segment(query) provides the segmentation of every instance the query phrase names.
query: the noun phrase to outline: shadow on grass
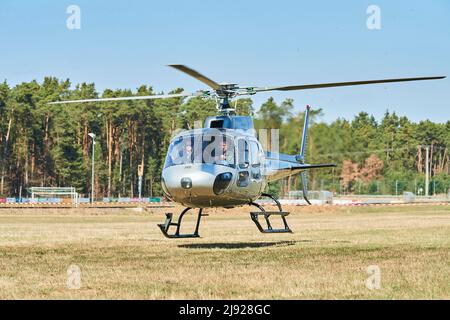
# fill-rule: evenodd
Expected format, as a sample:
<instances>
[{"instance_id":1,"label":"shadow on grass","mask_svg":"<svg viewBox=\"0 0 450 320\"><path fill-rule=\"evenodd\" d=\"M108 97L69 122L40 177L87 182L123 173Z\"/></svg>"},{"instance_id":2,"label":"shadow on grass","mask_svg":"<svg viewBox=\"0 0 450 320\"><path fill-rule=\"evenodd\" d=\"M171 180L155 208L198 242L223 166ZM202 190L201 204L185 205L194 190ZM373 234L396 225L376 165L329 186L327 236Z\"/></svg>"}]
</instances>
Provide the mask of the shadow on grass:
<instances>
[{"instance_id":1,"label":"shadow on grass","mask_svg":"<svg viewBox=\"0 0 450 320\"><path fill-rule=\"evenodd\" d=\"M277 246L289 246L294 245L299 242L309 242L312 240L306 240L302 241L289 241L267 242L245 242L223 243L211 243L189 244L184 244L177 246L181 248L196 249L238 249L255 248L259 248Z\"/></svg>"},{"instance_id":2,"label":"shadow on grass","mask_svg":"<svg viewBox=\"0 0 450 320\"><path fill-rule=\"evenodd\" d=\"M335 243L351 243L351 241L339 240L312 240L307 239L303 240L289 241L265 242L241 242L219 243L200 243L184 244L178 245L179 248L194 249L238 249L259 248L279 246L280 247L286 246L290 246L301 243L318 243L322 242Z\"/></svg>"}]
</instances>

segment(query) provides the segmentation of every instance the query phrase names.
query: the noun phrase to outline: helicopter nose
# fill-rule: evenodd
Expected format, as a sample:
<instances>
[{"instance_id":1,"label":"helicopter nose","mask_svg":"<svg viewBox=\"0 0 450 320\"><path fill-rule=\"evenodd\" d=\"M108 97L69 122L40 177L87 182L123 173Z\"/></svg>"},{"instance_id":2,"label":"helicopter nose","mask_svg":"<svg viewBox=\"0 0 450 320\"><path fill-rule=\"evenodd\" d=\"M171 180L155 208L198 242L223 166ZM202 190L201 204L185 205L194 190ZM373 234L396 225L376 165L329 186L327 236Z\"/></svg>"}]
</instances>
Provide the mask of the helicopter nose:
<instances>
[{"instance_id":1,"label":"helicopter nose","mask_svg":"<svg viewBox=\"0 0 450 320\"><path fill-rule=\"evenodd\" d=\"M182 188L185 189L191 189L192 187L192 179L188 177L183 177L180 182Z\"/></svg>"},{"instance_id":2,"label":"helicopter nose","mask_svg":"<svg viewBox=\"0 0 450 320\"><path fill-rule=\"evenodd\" d=\"M209 205L216 196L224 194L231 184L233 175L230 169L212 165L198 164L188 168L175 166L164 169L162 180L162 188L168 197L177 202L187 205L195 206L196 205Z\"/></svg>"},{"instance_id":3,"label":"helicopter nose","mask_svg":"<svg viewBox=\"0 0 450 320\"><path fill-rule=\"evenodd\" d=\"M167 173L164 177L164 182L163 186L167 189L168 193L176 200L179 199L183 199L186 197L192 197L207 196L214 195L213 190L215 175L206 172L199 171L195 173L190 173L178 177L174 174Z\"/></svg>"}]
</instances>

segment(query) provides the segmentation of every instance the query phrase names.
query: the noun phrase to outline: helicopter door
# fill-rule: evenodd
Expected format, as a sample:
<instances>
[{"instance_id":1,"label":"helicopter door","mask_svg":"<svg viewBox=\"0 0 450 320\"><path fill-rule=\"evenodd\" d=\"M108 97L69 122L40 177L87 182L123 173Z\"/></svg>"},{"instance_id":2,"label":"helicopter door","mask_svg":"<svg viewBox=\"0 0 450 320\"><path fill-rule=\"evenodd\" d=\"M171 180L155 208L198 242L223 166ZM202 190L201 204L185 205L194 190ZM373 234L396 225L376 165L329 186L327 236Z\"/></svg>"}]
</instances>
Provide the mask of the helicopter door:
<instances>
[{"instance_id":1,"label":"helicopter door","mask_svg":"<svg viewBox=\"0 0 450 320\"><path fill-rule=\"evenodd\" d=\"M260 153L258 144L254 141L250 141L251 159L251 179L256 181L260 181L262 179L261 168L261 164Z\"/></svg>"},{"instance_id":2,"label":"helicopter door","mask_svg":"<svg viewBox=\"0 0 450 320\"><path fill-rule=\"evenodd\" d=\"M249 154L249 147L248 142L244 139L242 138L238 140L238 171L239 169L237 185L239 187L248 187L249 185L250 180L249 175L250 177L249 171L250 167Z\"/></svg>"},{"instance_id":3,"label":"helicopter door","mask_svg":"<svg viewBox=\"0 0 450 320\"><path fill-rule=\"evenodd\" d=\"M261 191L262 185L262 175L261 168L262 164L261 161L262 161L259 147L257 141L250 141L250 156L251 154L250 161L251 159L250 168L250 187L252 195L257 195Z\"/></svg>"}]
</instances>

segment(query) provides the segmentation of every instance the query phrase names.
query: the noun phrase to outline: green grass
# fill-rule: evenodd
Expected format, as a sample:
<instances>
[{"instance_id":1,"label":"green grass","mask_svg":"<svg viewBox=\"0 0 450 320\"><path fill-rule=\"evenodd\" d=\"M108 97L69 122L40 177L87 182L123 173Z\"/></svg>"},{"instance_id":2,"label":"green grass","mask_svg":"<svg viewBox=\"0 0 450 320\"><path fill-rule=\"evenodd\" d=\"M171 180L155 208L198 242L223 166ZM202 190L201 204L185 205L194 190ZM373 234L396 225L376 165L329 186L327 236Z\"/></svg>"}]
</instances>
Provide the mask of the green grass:
<instances>
[{"instance_id":1,"label":"green grass","mask_svg":"<svg viewBox=\"0 0 450 320\"><path fill-rule=\"evenodd\" d=\"M401 207L307 208L292 207L288 220L295 234L264 235L259 233L248 215L249 207L224 211L212 210L201 226L202 239L168 240L161 235L155 224L164 221L163 209L140 213L124 209L0 210L0 299L26 298L49 299L98 299L109 298L170 299L180 298L199 299L306 299L450 299L450 206L402 206ZM377 264L381 271L381 290L366 289L366 267ZM67 289L67 269L73 263L81 268L81 289ZM188 228L193 226L194 218L192 214L188 218Z\"/></svg>"}]
</instances>

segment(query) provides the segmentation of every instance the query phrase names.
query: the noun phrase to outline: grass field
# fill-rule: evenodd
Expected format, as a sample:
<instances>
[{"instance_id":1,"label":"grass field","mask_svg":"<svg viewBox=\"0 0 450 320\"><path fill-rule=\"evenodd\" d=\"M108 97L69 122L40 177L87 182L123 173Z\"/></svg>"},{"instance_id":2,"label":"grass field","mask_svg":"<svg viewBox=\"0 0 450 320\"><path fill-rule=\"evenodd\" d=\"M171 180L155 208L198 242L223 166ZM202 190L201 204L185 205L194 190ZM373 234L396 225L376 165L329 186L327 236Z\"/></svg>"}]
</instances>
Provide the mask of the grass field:
<instances>
[{"instance_id":1,"label":"grass field","mask_svg":"<svg viewBox=\"0 0 450 320\"><path fill-rule=\"evenodd\" d=\"M288 219L295 234L264 235L259 233L249 217L249 207L230 210L210 210L200 227L201 239L179 240L166 240L155 225L164 220L163 209L155 209L150 212L134 212L128 209L40 209L0 210L0 298L76 299L113 298L164 299L190 298L195 299L273 299L381 299L450 299L450 206L403 206L399 207L301 207L285 208L292 212ZM381 271L381 289L371 291L366 287L367 269L369 265L378 265ZM67 268L74 263L81 269L81 288L72 290L67 287ZM195 217L191 213L187 221L192 226Z\"/></svg>"}]
</instances>

